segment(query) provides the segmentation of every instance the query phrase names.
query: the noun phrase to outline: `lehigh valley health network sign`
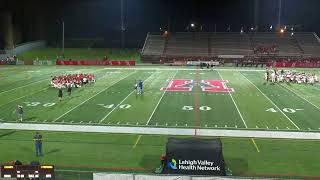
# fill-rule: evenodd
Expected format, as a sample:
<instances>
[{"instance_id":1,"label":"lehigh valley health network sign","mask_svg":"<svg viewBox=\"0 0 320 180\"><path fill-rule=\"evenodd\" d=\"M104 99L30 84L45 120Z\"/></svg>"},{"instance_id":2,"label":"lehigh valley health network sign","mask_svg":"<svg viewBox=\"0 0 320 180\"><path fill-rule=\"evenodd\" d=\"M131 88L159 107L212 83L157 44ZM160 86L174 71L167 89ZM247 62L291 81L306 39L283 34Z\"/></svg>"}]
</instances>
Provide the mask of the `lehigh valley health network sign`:
<instances>
[{"instance_id":1,"label":"lehigh valley health network sign","mask_svg":"<svg viewBox=\"0 0 320 180\"><path fill-rule=\"evenodd\" d=\"M177 159L179 160L173 159L170 160L172 161L168 162L168 164L169 167L174 170L194 171L221 171L221 167L213 162L212 161L204 160L183 160Z\"/></svg>"}]
</instances>

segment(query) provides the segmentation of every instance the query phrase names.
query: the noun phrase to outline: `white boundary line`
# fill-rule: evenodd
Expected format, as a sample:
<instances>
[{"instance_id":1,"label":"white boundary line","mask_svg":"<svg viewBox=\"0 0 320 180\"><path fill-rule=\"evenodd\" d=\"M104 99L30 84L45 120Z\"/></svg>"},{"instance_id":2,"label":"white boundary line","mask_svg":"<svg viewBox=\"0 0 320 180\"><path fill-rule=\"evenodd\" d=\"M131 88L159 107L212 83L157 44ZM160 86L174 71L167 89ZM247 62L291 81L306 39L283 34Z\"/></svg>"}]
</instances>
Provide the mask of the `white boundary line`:
<instances>
[{"instance_id":1,"label":"white boundary line","mask_svg":"<svg viewBox=\"0 0 320 180\"><path fill-rule=\"evenodd\" d=\"M162 95L159 100L154 109L147 122L146 125L148 125L154 114L162 99L167 91L167 89L165 89L165 90L162 94ZM174 77L175 77L178 72L178 70L176 70L175 74L172 76L170 82L171 82Z\"/></svg>"},{"instance_id":2,"label":"white boundary line","mask_svg":"<svg viewBox=\"0 0 320 180\"><path fill-rule=\"evenodd\" d=\"M292 92L302 99L306 101L307 102L312 105L319 110L320 110L320 107L319 107L311 102L300 95L293 90L281 84L277 84L280 86L287 89L288 90Z\"/></svg>"},{"instance_id":3,"label":"white boundary line","mask_svg":"<svg viewBox=\"0 0 320 180\"><path fill-rule=\"evenodd\" d=\"M14 130L52 131L59 132L80 132L87 133L91 132L100 133L112 133L150 135L186 135L191 136L195 133L193 128L162 128L140 127L134 127L112 126L103 126L81 125L42 124L30 123L31 124L23 123L0 123L0 129ZM320 132L307 132L285 131L274 131L240 130L235 130L213 129L197 129L198 133L197 136L216 137L230 137L253 138L264 138L287 139L297 139L316 140L320 140Z\"/></svg>"},{"instance_id":4,"label":"white boundary line","mask_svg":"<svg viewBox=\"0 0 320 180\"><path fill-rule=\"evenodd\" d=\"M129 95L131 95L135 92L137 91L135 90L131 91L120 103L119 102L117 106L113 108L110 112L101 119L98 124L100 124L115 110L129 97L131 96ZM150 79L155 73L151 74L144 82L146 82L150 80Z\"/></svg>"},{"instance_id":5,"label":"white boundary line","mask_svg":"<svg viewBox=\"0 0 320 180\"><path fill-rule=\"evenodd\" d=\"M51 122L54 122L58 120L62 117L69 113L70 112L77 108L91 99L95 97L101 93L108 89L117 83L131 75L137 71L133 71L135 72L130 73L124 77L114 82L94 95L84 101L79 104L75 106L71 109L58 117L53 121Z\"/></svg>"},{"instance_id":6,"label":"white boundary line","mask_svg":"<svg viewBox=\"0 0 320 180\"><path fill-rule=\"evenodd\" d=\"M229 90L228 93L230 96L234 104L234 105L236 108L240 117L246 128L248 128L246 123L237 105L233 97L230 92ZM223 80L222 76L221 75L217 69L216 72L217 70L219 77L220 75L221 80Z\"/></svg>"},{"instance_id":7,"label":"white boundary line","mask_svg":"<svg viewBox=\"0 0 320 180\"><path fill-rule=\"evenodd\" d=\"M279 111L280 112L295 126L299 131L301 129L286 115L273 101L261 91L258 87L245 76L240 72L241 75L251 84L267 99L276 107Z\"/></svg>"}]
</instances>

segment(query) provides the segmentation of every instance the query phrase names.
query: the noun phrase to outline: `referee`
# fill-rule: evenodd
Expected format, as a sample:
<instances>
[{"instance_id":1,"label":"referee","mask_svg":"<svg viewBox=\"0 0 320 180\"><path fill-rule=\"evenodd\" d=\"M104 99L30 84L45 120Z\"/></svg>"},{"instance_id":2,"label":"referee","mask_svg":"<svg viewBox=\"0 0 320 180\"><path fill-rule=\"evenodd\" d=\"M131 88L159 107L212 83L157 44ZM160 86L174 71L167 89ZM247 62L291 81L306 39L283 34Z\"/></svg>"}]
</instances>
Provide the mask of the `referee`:
<instances>
[{"instance_id":1,"label":"referee","mask_svg":"<svg viewBox=\"0 0 320 180\"><path fill-rule=\"evenodd\" d=\"M36 132L36 133L33 138L33 139L35 143L36 152L36 156L42 156L42 135L38 132Z\"/></svg>"}]
</instances>

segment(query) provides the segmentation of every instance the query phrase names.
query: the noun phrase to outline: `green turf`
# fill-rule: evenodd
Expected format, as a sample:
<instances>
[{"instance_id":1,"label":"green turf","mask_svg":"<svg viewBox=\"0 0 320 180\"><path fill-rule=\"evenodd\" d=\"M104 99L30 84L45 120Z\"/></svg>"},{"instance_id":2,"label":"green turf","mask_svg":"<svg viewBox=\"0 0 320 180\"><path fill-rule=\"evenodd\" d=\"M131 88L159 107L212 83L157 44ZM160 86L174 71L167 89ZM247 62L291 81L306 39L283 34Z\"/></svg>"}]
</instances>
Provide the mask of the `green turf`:
<instances>
[{"instance_id":1,"label":"green turf","mask_svg":"<svg viewBox=\"0 0 320 180\"><path fill-rule=\"evenodd\" d=\"M263 84L263 72L245 71L225 71L221 70L207 71L180 70L176 69L169 70L142 69L112 69L100 67L66 67L62 66L44 67L23 66L19 68L8 68L0 73L2 80L0 84L1 89L0 114L0 119L7 121L16 121L15 107L19 104L25 105L25 122L55 122L112 125L139 125L174 127L190 127L199 126L205 128L246 128L272 130L290 130L319 131L320 125L319 121L320 109L319 86L288 84ZM63 101L59 102L57 96L57 90L48 86L50 76L71 73L95 73L97 77L97 82L78 89L74 89L72 97L65 96ZM212 92L203 92L199 86L187 92L163 91L159 89L166 87L171 79L188 79L197 81L204 80L228 80L227 86L233 88L235 92L230 93ZM134 82L138 79L144 80L149 79L145 83L143 96L137 96L133 89ZM198 105L198 111L195 110Z\"/></svg>"},{"instance_id":2,"label":"green turf","mask_svg":"<svg viewBox=\"0 0 320 180\"><path fill-rule=\"evenodd\" d=\"M65 48L64 56L66 58L64 59L82 60L101 60L106 56L111 60L134 60L138 62L140 62L140 54L139 49L124 49L108 48L110 49L102 48ZM40 60L55 60L59 58L60 59L62 55L62 50L58 48L44 48L42 49L37 49L26 52L18 56L19 61L20 60L36 60L37 58Z\"/></svg>"},{"instance_id":3,"label":"green turf","mask_svg":"<svg viewBox=\"0 0 320 180\"><path fill-rule=\"evenodd\" d=\"M320 131L320 108L319 85L279 84L264 84L263 79L263 71L242 71L246 69L204 71L184 70L180 68L168 69L161 67L154 69L143 68L133 69L128 68L116 69L102 67L46 66L0 66L0 119L7 122L16 121L15 107L19 104L24 105L25 111L24 122L41 123L72 123L124 126L155 126L188 128L197 126L201 128L244 129L271 130L287 130L298 131L297 127L302 131ZM133 148L139 135L100 134L86 133L62 133L44 132L46 138L45 149L46 155L39 160L46 163L51 163L61 166L96 166L106 170L127 169L134 168L138 171L151 172L158 166L158 155L164 151L167 136L142 136L137 146ZM320 145L318 141L255 139L260 152L257 151L251 139L241 139L223 138L225 156L228 165L236 175L242 175L246 176L272 174L290 174L302 176L320 176L319 171L317 150ZM34 160L32 142L30 138L34 132L0 130L0 144L1 161L8 161L14 159L18 159L28 162ZM65 96L62 102L58 101L57 90L48 86L50 76L71 73L95 73L98 82L74 90L71 97ZM231 93L215 93L202 92L200 87L194 87L192 91L184 92L162 91L161 88L167 86L170 79L188 79L196 81L205 80L228 80L227 86L236 90ZM134 82L139 79L144 80L144 95L138 96L133 90ZM319 69L302 69L305 71L320 74ZM212 108L203 110L195 110L196 106ZM276 112L269 111L272 107Z\"/></svg>"},{"instance_id":4,"label":"green turf","mask_svg":"<svg viewBox=\"0 0 320 180\"><path fill-rule=\"evenodd\" d=\"M0 149L0 158L2 162L6 162L16 159L20 160L24 163L28 163L34 160L40 161L43 164L55 164L59 170L71 169L84 170L109 171L144 172L152 173L155 168L159 166L159 155L165 152L165 144L167 141L168 136L158 136L144 135L134 148L138 135L105 134L99 133L82 133L42 132L44 139L43 147L44 157L36 157L34 154L34 145L32 139L34 132L30 131L16 131L2 130L0 136L0 140L1 147L6 147ZM259 148L260 152L257 151L250 139L240 138L222 138L223 146L223 153L227 166L232 170L233 174L239 176L270 175L270 176L278 174L296 176L320 176L318 169L320 168L319 162L320 158L317 154L320 147L319 141L255 139L256 144Z\"/></svg>"}]
</instances>

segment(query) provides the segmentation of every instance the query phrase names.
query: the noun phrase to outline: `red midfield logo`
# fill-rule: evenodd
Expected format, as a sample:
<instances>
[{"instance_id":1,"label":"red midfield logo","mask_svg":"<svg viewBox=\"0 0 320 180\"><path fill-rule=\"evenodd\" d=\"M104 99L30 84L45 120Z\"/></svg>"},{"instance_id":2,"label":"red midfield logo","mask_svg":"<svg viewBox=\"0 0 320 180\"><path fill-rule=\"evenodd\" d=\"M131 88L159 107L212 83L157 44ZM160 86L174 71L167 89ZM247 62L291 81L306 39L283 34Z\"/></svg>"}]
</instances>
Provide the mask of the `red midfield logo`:
<instances>
[{"instance_id":1,"label":"red midfield logo","mask_svg":"<svg viewBox=\"0 0 320 180\"><path fill-rule=\"evenodd\" d=\"M229 82L226 80L205 80L197 81L185 79L174 79L170 81L168 86L166 87L161 88L161 90L172 91L192 91L194 86L196 86L196 85L200 86L202 91L207 92L234 92L234 89L232 88L228 88L225 84Z\"/></svg>"}]
</instances>

